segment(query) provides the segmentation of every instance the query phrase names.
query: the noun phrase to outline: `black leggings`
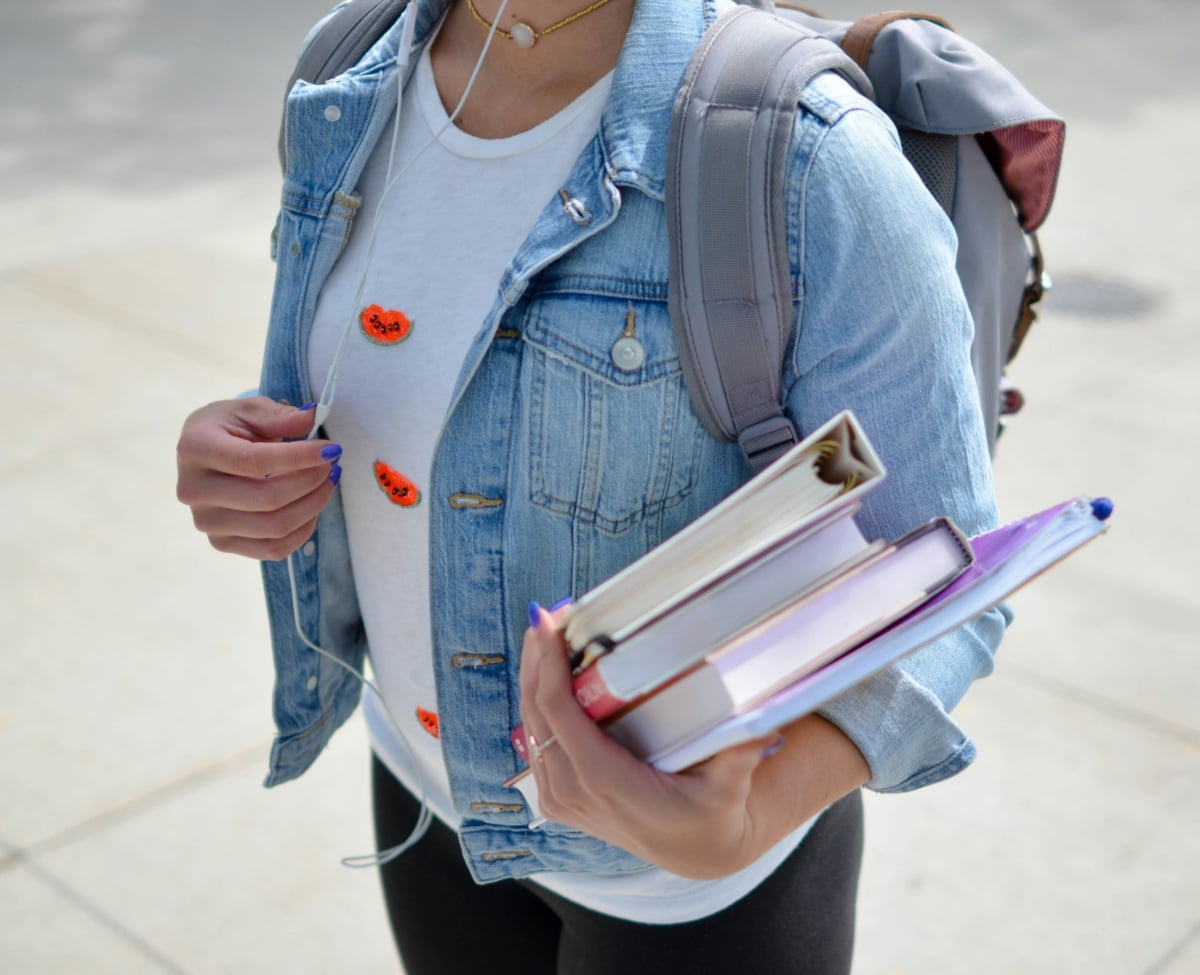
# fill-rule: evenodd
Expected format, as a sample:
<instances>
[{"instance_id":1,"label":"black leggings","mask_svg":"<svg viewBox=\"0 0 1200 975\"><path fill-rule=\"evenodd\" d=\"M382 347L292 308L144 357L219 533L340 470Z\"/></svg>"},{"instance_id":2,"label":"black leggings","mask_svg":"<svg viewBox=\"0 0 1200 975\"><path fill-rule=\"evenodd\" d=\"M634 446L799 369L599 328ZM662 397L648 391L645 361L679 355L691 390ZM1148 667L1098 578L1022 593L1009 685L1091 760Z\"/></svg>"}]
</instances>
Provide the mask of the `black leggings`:
<instances>
[{"instance_id":1,"label":"black leggings","mask_svg":"<svg viewBox=\"0 0 1200 975\"><path fill-rule=\"evenodd\" d=\"M701 975L746 972L756 975L844 975L850 970L858 876L862 850L862 801L857 791L825 811L795 853L750 894L724 910L696 921L673 925L648 925L609 917L578 906L525 879L477 886L464 866L456 834L436 819L423 840L380 871L392 931L407 975L662 975L663 971ZM381 851L405 841L416 821L420 806L375 757L373 775L376 840Z\"/></svg>"}]
</instances>

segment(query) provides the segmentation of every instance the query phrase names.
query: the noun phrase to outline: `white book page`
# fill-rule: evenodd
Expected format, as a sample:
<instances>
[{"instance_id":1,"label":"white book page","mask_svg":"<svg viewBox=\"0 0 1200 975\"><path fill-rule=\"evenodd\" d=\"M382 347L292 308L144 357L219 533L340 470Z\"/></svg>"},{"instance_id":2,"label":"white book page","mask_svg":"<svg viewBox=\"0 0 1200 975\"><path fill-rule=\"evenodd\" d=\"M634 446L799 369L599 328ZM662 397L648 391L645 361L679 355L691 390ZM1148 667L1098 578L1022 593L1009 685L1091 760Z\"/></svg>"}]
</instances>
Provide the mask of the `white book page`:
<instances>
[{"instance_id":1,"label":"white book page","mask_svg":"<svg viewBox=\"0 0 1200 975\"><path fill-rule=\"evenodd\" d=\"M883 542L867 543L850 513L801 536L797 541L783 545L700 593L684 605L659 618L616 645L614 651L594 662L611 694L627 700L648 691L698 661L744 629L822 585L884 548Z\"/></svg>"}]
</instances>

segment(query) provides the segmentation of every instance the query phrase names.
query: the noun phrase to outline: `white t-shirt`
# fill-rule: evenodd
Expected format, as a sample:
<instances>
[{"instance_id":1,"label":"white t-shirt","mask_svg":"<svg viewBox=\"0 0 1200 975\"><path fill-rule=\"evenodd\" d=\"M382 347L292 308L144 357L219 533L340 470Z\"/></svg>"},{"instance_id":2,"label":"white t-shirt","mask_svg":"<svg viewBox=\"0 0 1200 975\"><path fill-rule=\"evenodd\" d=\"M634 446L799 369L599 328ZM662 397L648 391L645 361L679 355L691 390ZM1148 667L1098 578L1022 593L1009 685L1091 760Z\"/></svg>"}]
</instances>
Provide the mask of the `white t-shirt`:
<instances>
[{"instance_id":1,"label":"white t-shirt","mask_svg":"<svg viewBox=\"0 0 1200 975\"><path fill-rule=\"evenodd\" d=\"M428 506L418 500L428 483L434 448L465 353L493 304L503 271L595 132L612 79L608 75L555 116L518 136L489 140L470 136L450 124L436 89L427 47L402 98L390 190L385 194L393 128L387 127L358 184L364 201L346 247L319 296L308 354L310 375L316 389L327 374L348 324L351 331L326 432L344 448L341 483L355 583L371 650L371 666L387 707L365 692L363 702L373 748L394 775L452 828L458 825L438 739L428 592ZM802 830L746 872L714 882L695 882L656 869L629 876L538 874L531 879L590 909L646 923L676 923L707 915L749 892L797 845ZM371 238L381 200L378 234Z\"/></svg>"}]
</instances>

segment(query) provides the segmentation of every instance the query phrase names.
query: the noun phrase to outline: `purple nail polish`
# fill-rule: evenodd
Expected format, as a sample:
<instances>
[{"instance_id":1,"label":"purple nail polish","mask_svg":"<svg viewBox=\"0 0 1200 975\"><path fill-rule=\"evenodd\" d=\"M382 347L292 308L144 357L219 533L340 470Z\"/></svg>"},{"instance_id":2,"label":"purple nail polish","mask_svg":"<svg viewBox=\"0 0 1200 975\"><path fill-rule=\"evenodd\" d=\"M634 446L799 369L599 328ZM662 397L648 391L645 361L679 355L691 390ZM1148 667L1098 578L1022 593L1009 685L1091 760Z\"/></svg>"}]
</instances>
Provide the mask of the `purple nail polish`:
<instances>
[{"instance_id":1,"label":"purple nail polish","mask_svg":"<svg viewBox=\"0 0 1200 975\"><path fill-rule=\"evenodd\" d=\"M780 733L775 740L764 748L762 752L762 758L766 759L780 751L785 743L784 736Z\"/></svg>"},{"instance_id":2,"label":"purple nail polish","mask_svg":"<svg viewBox=\"0 0 1200 975\"><path fill-rule=\"evenodd\" d=\"M535 628L539 625L541 608L539 604L535 601L531 601L528 606L530 626Z\"/></svg>"},{"instance_id":3,"label":"purple nail polish","mask_svg":"<svg viewBox=\"0 0 1200 975\"><path fill-rule=\"evenodd\" d=\"M343 452L343 448L337 444L331 444L322 449L320 457L324 460L332 462L336 462L341 456Z\"/></svg>"},{"instance_id":4,"label":"purple nail polish","mask_svg":"<svg viewBox=\"0 0 1200 975\"><path fill-rule=\"evenodd\" d=\"M573 597L568 596L560 600L550 607L550 611L553 612L562 608L569 604L573 601Z\"/></svg>"},{"instance_id":5,"label":"purple nail polish","mask_svg":"<svg viewBox=\"0 0 1200 975\"><path fill-rule=\"evenodd\" d=\"M319 404L314 401L297 408L300 412L312 410Z\"/></svg>"},{"instance_id":6,"label":"purple nail polish","mask_svg":"<svg viewBox=\"0 0 1200 975\"><path fill-rule=\"evenodd\" d=\"M335 486L337 486L341 478L343 471L342 467L334 463L329 474L329 481Z\"/></svg>"}]
</instances>

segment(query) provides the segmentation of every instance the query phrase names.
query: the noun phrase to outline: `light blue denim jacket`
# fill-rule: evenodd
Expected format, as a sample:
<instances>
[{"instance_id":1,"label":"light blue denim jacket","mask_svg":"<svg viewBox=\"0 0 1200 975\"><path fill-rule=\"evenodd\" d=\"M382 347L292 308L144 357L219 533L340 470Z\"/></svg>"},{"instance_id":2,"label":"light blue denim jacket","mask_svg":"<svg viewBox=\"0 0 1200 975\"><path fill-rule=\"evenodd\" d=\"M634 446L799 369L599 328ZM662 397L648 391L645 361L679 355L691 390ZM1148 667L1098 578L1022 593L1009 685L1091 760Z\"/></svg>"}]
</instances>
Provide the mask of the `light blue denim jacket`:
<instances>
[{"instance_id":1,"label":"light blue denim jacket","mask_svg":"<svg viewBox=\"0 0 1200 975\"><path fill-rule=\"evenodd\" d=\"M674 94L694 45L721 8L717 0L639 0L598 132L511 262L461 369L437 448L429 488L431 603L441 733L467 864L481 882L547 870L627 871L645 868L640 859L555 824L532 832L519 794L501 784L521 767L508 736L520 719L517 672L528 603L583 593L704 512L749 476L738 447L709 437L689 406L667 312L668 253L662 201L668 126ZM971 324L954 272L954 231L902 158L890 122L835 77L822 77L803 96L786 196L797 322L784 377L789 412L802 434L846 407L855 410L890 472L859 516L867 535L892 538L936 515L948 514L969 534L994 524L991 472L968 358ZM322 86L298 84L287 105L288 165L274 247L278 269L260 391L295 404L311 400L323 377L308 376L306 345L318 292L342 249L359 206L358 177L396 102L398 23L354 69ZM854 740L870 763L874 790L907 791L952 775L973 759L974 747L948 714L973 680L989 671L1006 619L995 611L834 701L822 712ZM295 631L286 562L263 564L277 674L274 709L278 731L267 786L301 775L357 704L361 689L354 679L304 646ZM360 668L368 649L355 594L341 503L336 494L296 561L300 625L326 651ZM611 353L632 307L646 359L635 370L622 369ZM426 1L415 29L418 42L425 41L450 0ZM436 260L470 261L469 240L459 254L432 255Z\"/></svg>"}]
</instances>

